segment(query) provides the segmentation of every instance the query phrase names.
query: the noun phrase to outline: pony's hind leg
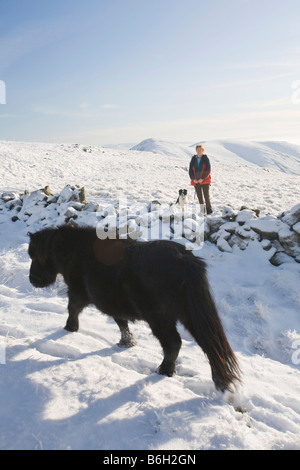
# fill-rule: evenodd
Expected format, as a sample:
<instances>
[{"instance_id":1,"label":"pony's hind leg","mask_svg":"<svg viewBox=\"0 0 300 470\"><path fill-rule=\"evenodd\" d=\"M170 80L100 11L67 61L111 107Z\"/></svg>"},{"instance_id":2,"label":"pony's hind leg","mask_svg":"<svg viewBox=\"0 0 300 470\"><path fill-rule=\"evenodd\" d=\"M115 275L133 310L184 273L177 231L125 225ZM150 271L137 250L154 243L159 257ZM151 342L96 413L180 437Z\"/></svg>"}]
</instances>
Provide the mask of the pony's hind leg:
<instances>
[{"instance_id":1,"label":"pony's hind leg","mask_svg":"<svg viewBox=\"0 0 300 470\"><path fill-rule=\"evenodd\" d=\"M171 377L176 373L176 369L175 364L177 358L181 347L182 342L179 334L174 323L170 324L159 321L160 322L153 322L149 323L153 333L159 341L163 349L164 358L157 370L158 374L165 375Z\"/></svg>"},{"instance_id":2,"label":"pony's hind leg","mask_svg":"<svg viewBox=\"0 0 300 470\"><path fill-rule=\"evenodd\" d=\"M114 318L114 319L119 327L121 334L121 338L118 344L119 347L128 348L135 346L137 344L135 339L132 333L129 328L128 323L126 320L118 319L119 318Z\"/></svg>"}]
</instances>

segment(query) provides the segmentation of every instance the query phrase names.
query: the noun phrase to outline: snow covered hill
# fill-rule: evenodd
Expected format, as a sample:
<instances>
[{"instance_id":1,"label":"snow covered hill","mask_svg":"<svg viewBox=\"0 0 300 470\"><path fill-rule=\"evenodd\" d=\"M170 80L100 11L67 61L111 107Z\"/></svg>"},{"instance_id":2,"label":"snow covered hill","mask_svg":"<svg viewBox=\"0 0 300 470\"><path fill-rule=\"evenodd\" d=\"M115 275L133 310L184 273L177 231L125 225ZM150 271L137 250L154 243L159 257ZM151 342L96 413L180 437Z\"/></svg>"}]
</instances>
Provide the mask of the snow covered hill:
<instances>
[{"instance_id":1,"label":"snow covered hill","mask_svg":"<svg viewBox=\"0 0 300 470\"><path fill-rule=\"evenodd\" d=\"M71 216L81 203L76 201L68 202L66 185L84 186L86 199L99 212L81 212L83 220L95 221L95 214L113 215L118 198L126 196L129 207L143 218L145 208L154 200L163 207L175 202L179 187L189 187L188 166L194 147L152 141L144 150L128 150L88 147L78 144L50 144L0 141L0 342L0 449L184 449L300 449L300 305L299 284L300 264L293 259L278 266L269 263L270 253L257 239L251 240L244 251L234 246L231 252L223 252L209 241L193 253L206 259L209 278L228 338L239 359L243 373L243 385L234 396L216 393L204 354L179 324L183 345L178 359L177 376L170 378L158 376L155 370L161 359L161 349L145 323L136 323L131 328L139 343L134 348L123 350L117 347L119 333L114 323L91 306L82 313L80 332L71 334L63 330L67 315L66 289L61 278L49 289L35 289L29 284L28 230L63 220L69 208ZM211 190L214 214L207 219L211 225L218 223L226 206L237 212L243 205L260 210L260 219L268 215L272 218L300 203L299 147L283 143L241 143L216 141L203 143L211 159L213 180ZM48 185L54 196L42 201L29 195ZM26 190L30 193L20 202L19 195ZM294 220L287 220L294 229L299 230ZM12 219L19 211L22 216ZM193 202L193 191L188 191ZM5 193L16 193L13 198Z\"/></svg>"},{"instance_id":2,"label":"snow covered hill","mask_svg":"<svg viewBox=\"0 0 300 470\"><path fill-rule=\"evenodd\" d=\"M131 150L135 150L143 152L150 152L170 156L174 158L179 157L186 157L190 158L193 154L193 150L189 148L189 146L184 145L176 143L164 141L151 138L147 139L132 147Z\"/></svg>"},{"instance_id":3,"label":"snow covered hill","mask_svg":"<svg viewBox=\"0 0 300 470\"><path fill-rule=\"evenodd\" d=\"M256 142L226 141L206 141L197 142L204 146L208 155L213 159L222 159L230 163L235 164L247 162L263 168L278 170L288 174L293 174L300 175L300 146L286 142ZM158 154L171 156L174 158L178 156L182 157L186 156L191 157L195 152L196 143L191 145L158 140L154 139L147 139L132 147L133 150L152 152Z\"/></svg>"},{"instance_id":4,"label":"snow covered hill","mask_svg":"<svg viewBox=\"0 0 300 470\"><path fill-rule=\"evenodd\" d=\"M263 168L270 169L277 169L286 174L291 174L300 175L300 146L289 144L285 142L252 142L248 143L242 142L231 142L221 141L208 143L207 147L212 152L214 152L218 155L224 155L224 149L228 151L233 157L237 156L245 161ZM229 158L229 154L227 152L227 158Z\"/></svg>"}]
</instances>

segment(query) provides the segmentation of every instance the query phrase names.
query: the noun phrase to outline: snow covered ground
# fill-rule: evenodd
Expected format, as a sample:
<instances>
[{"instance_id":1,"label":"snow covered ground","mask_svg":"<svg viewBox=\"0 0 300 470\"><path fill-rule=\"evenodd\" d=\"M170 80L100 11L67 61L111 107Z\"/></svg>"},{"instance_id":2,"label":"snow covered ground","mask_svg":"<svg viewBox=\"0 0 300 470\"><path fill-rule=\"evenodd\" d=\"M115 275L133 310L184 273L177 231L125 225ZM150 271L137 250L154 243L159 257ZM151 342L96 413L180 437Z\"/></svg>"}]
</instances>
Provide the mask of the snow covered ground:
<instances>
[{"instance_id":1,"label":"snow covered ground","mask_svg":"<svg viewBox=\"0 0 300 470\"><path fill-rule=\"evenodd\" d=\"M81 315L81 327L79 333L68 333L63 329L67 316L67 300L65 287L61 279L50 289L35 289L29 284L28 230L37 230L41 223L38 219L11 221L11 213L2 200L0 211L0 449L144 449L148 450L247 449L300 449L300 293L299 286L300 264L295 261L276 267L270 264L267 252L254 240L243 252L236 247L232 253L221 252L209 242L193 253L206 259L210 282L229 341L237 355L243 372L243 383L234 396L215 391L206 357L180 324L183 343L178 360L177 375L171 378L159 376L155 371L161 360L161 350L158 342L151 334L147 324L135 323L131 328L139 344L133 348L125 350L118 347L119 333L115 323L90 306ZM188 167L194 148L173 143L148 140L138 146L137 150L112 149L71 144L55 144L0 142L0 193L32 191L49 185L53 193L60 193L66 184L85 186L87 199L109 209L124 195L132 206L145 206L155 199L166 204L176 202L178 189L189 186ZM216 218L228 204L238 211L242 205L261 210L261 215L277 215L300 202L300 147L281 142L249 143L216 141L203 143L212 163L212 179L211 196Z\"/></svg>"}]
</instances>

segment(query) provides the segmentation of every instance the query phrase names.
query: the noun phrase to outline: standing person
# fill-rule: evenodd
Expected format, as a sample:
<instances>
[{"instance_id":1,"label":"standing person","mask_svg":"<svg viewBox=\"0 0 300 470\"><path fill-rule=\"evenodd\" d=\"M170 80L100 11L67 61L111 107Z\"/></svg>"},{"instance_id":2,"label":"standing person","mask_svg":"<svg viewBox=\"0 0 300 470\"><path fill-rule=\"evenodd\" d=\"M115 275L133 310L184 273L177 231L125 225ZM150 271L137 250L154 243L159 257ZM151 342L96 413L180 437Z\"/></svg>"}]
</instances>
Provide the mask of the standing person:
<instances>
[{"instance_id":1,"label":"standing person","mask_svg":"<svg viewBox=\"0 0 300 470\"><path fill-rule=\"evenodd\" d=\"M196 152L198 154L193 156L190 163L189 174L191 181L191 185L195 187L198 199L200 204L206 204L206 211L208 215L213 212L211 206L209 191L211 182L211 167L210 162L208 156L204 152L206 151L202 145L196 145Z\"/></svg>"}]
</instances>

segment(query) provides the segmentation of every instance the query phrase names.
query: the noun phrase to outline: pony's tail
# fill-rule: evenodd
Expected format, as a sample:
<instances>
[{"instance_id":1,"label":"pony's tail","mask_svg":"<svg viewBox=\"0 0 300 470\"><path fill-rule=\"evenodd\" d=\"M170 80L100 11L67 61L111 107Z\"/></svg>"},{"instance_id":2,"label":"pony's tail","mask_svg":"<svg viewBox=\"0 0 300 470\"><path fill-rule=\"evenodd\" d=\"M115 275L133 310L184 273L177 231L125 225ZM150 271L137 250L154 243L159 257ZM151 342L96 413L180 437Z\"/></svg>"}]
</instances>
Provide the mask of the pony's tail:
<instances>
[{"instance_id":1,"label":"pony's tail","mask_svg":"<svg viewBox=\"0 0 300 470\"><path fill-rule=\"evenodd\" d=\"M237 359L228 342L212 296L209 287L206 274L206 265L201 259L195 259L192 270L190 264L188 278L185 283L186 289L186 314L183 323L195 339L204 352L208 359L211 367L213 380L217 389L223 392L226 390L232 391L231 386L237 382L241 382L240 378L241 374L239 365Z\"/></svg>"}]
</instances>

